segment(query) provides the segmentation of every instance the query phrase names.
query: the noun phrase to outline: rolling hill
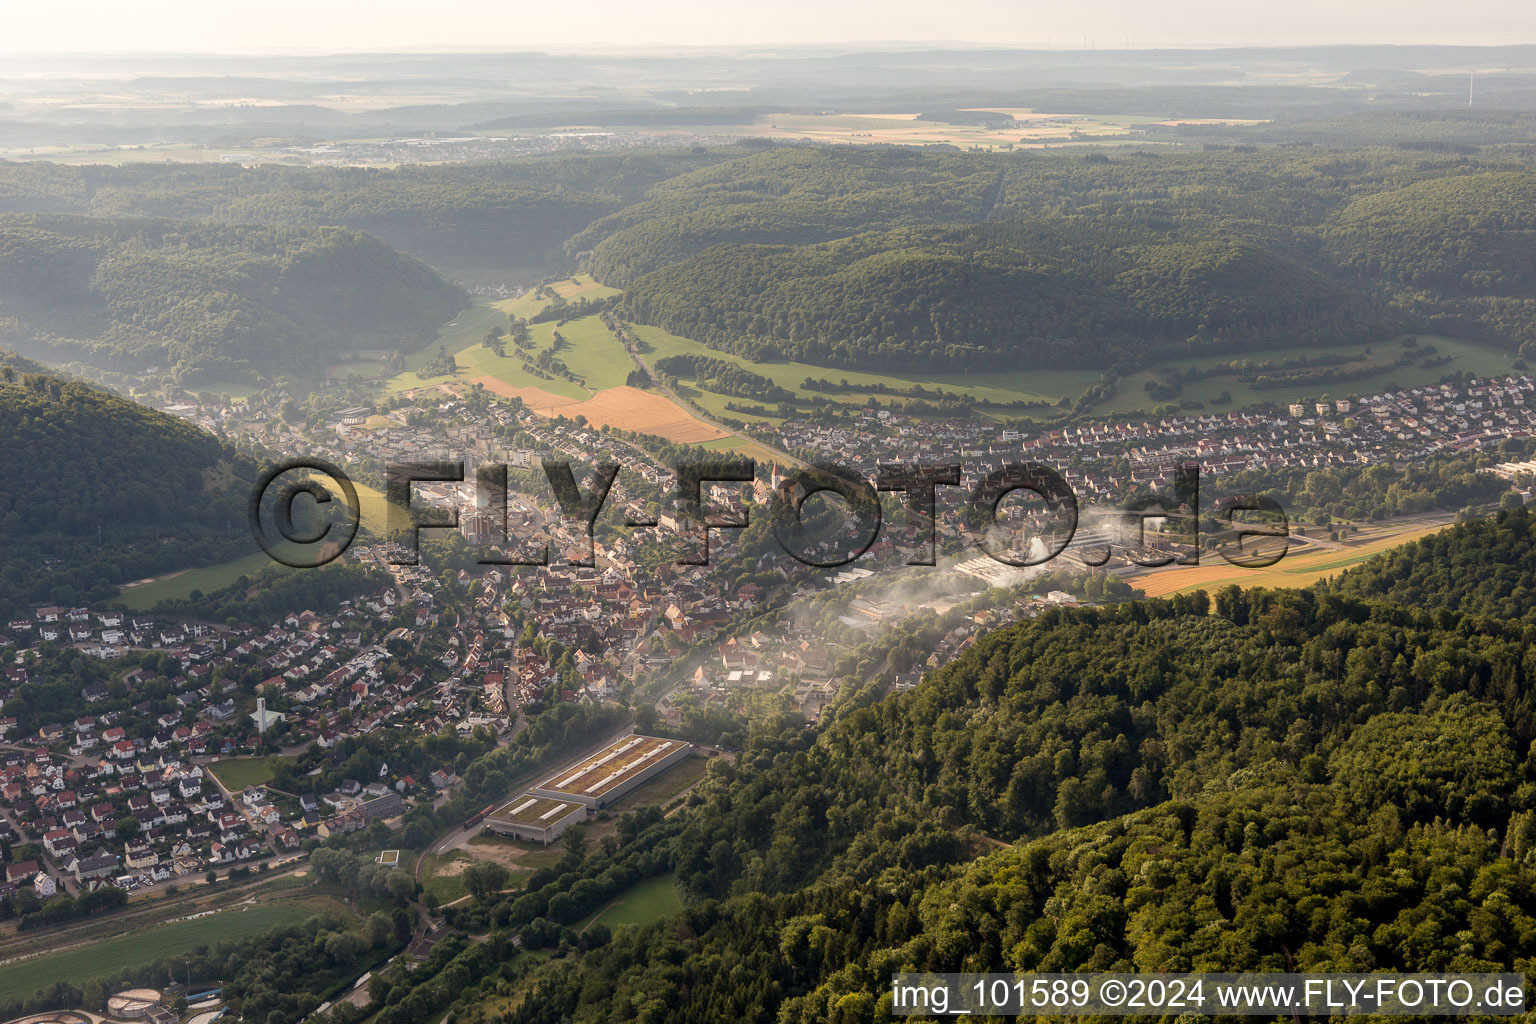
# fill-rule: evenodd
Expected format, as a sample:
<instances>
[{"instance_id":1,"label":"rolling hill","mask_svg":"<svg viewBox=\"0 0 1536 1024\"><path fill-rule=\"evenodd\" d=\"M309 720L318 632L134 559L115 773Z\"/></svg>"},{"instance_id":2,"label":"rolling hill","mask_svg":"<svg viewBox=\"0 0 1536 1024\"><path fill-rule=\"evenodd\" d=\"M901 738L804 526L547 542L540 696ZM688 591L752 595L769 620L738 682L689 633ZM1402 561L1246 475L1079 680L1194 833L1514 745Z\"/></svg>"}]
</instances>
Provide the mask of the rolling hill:
<instances>
[{"instance_id":1,"label":"rolling hill","mask_svg":"<svg viewBox=\"0 0 1536 1024\"><path fill-rule=\"evenodd\" d=\"M437 265L457 268L539 266L558 260L564 242L591 222L642 198L648 188L662 179L740 155L728 147L700 152L691 149L556 156L498 162L388 169L243 167L215 165L148 165L71 167L45 164L0 162L0 212L71 213L100 217L159 217L292 227L341 226L375 235L389 245Z\"/></svg>"},{"instance_id":2,"label":"rolling hill","mask_svg":"<svg viewBox=\"0 0 1536 1024\"><path fill-rule=\"evenodd\" d=\"M973 370L1115 365L1123 360L1200 353L1234 353L1284 341L1294 344L1354 343L1388 336L1401 328L1402 318L1273 247L1236 237L1193 240L1122 230L1074 218L957 227L905 228L805 247L720 245L642 277L627 290L620 306L623 315L755 360L792 359L844 367L945 371L961 365Z\"/></svg>"},{"instance_id":3,"label":"rolling hill","mask_svg":"<svg viewBox=\"0 0 1536 1024\"><path fill-rule=\"evenodd\" d=\"M571 256L591 249L589 264L594 276L612 286L624 286L645 273L698 254L716 244L807 244L900 225L976 222L984 219L998 193L1003 168L995 162L964 155L885 147L839 149L791 147L747 156L670 178L651 188L644 199L593 223L566 243Z\"/></svg>"},{"instance_id":4,"label":"rolling hill","mask_svg":"<svg viewBox=\"0 0 1536 1024\"><path fill-rule=\"evenodd\" d=\"M335 354L357 348L418 347L469 300L461 290L442 281L430 268L366 235L341 229L269 228L141 219L111 220L59 215L0 215L0 342L51 362L77 361L101 369L142 372L158 368L184 385L208 380L237 381L317 371Z\"/></svg>"},{"instance_id":5,"label":"rolling hill","mask_svg":"<svg viewBox=\"0 0 1536 1024\"><path fill-rule=\"evenodd\" d=\"M36 371L28 362L0 352L0 432L8 441L0 450L0 567L7 581L0 612L12 618L38 603L108 599L125 580L249 553L254 546L244 527L246 497L255 466L227 451L215 437L181 420L136 404L89 385Z\"/></svg>"},{"instance_id":6,"label":"rolling hill","mask_svg":"<svg viewBox=\"0 0 1536 1024\"><path fill-rule=\"evenodd\" d=\"M759 729L731 765L713 767L688 813L620 824L627 843L492 909L489 917L538 943L646 873L676 872L686 909L656 923L590 938L514 983L494 976L458 998L455 1020L568 1021L876 1021L886 1014L893 971L1525 971L1536 931L1536 817L1526 753L1536 729L1525 624L1455 610L1480 601L1485 579L1445 577L1430 609L1328 591L1238 591L1047 613L1036 620L988 634L910 693L881 699L869 690L817 731ZM1435 560L1450 550L1459 564L1494 560L1512 544L1529 547L1530 517L1506 512L1494 529L1464 525L1400 554L1405 561ZM1376 562L1352 574L1361 581L1381 572Z\"/></svg>"}]
</instances>

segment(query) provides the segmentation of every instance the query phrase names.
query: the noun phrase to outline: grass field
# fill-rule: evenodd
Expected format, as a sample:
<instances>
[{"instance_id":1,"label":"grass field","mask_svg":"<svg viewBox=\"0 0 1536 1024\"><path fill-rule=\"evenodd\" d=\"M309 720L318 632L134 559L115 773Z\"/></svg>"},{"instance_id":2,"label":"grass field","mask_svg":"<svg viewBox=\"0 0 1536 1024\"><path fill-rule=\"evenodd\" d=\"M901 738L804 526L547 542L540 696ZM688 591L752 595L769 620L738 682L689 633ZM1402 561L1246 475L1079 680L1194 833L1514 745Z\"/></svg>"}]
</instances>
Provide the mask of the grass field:
<instances>
[{"instance_id":1,"label":"grass field","mask_svg":"<svg viewBox=\"0 0 1536 1024\"><path fill-rule=\"evenodd\" d=\"M250 786L264 784L272 778L276 765L288 759L275 756L238 758L213 762L208 766L225 788L233 792L238 792Z\"/></svg>"},{"instance_id":2,"label":"grass field","mask_svg":"<svg viewBox=\"0 0 1536 1024\"><path fill-rule=\"evenodd\" d=\"M794 361L759 363L713 349L699 342L646 325L630 325L635 334L652 349L645 357L650 364L669 355L686 354L701 355L728 361L772 380L776 384L802 396L863 406L868 392L823 394L801 387L807 377L861 385L905 388L917 384L940 387L977 399L1004 402L1024 401L1055 401L1064 395L1074 397L1100 380L1099 372L1088 370L1063 370L1021 371L979 374L885 374L830 368ZM709 412L746 420L763 418L725 410L726 401L755 404L748 399L734 399L699 391L685 396Z\"/></svg>"},{"instance_id":3,"label":"grass field","mask_svg":"<svg viewBox=\"0 0 1536 1024\"><path fill-rule=\"evenodd\" d=\"M624 385L634 365L628 352L597 315L569 322L557 329L568 345L557 354L574 374L585 381L589 390L600 390ZM534 324L531 330L535 345L548 346L556 329L553 323Z\"/></svg>"},{"instance_id":4,"label":"grass field","mask_svg":"<svg viewBox=\"0 0 1536 1024\"><path fill-rule=\"evenodd\" d=\"M327 377L334 379L346 379L371 380L383 376L387 370L387 363L373 361L361 361L336 364L328 368Z\"/></svg>"},{"instance_id":5,"label":"grass field","mask_svg":"<svg viewBox=\"0 0 1536 1024\"><path fill-rule=\"evenodd\" d=\"M119 603L134 611L148 610L160 601L186 599L194 589L209 594L229 586L243 575L250 575L270 566L281 567L263 552L258 552L243 558L211 566L183 571L160 577L146 583L125 587L118 599Z\"/></svg>"},{"instance_id":6,"label":"grass field","mask_svg":"<svg viewBox=\"0 0 1536 1024\"><path fill-rule=\"evenodd\" d=\"M445 905L468 894L462 879L462 868L469 863L469 858L455 850L446 857L429 856L423 867L423 885L425 890L435 895L440 905ZM463 860L463 864L455 863Z\"/></svg>"},{"instance_id":7,"label":"grass field","mask_svg":"<svg viewBox=\"0 0 1536 1024\"><path fill-rule=\"evenodd\" d=\"M676 890L674 874L668 873L636 884L622 893L614 900L576 925L578 933L595 924L601 923L612 929L627 924L646 924L683 909Z\"/></svg>"},{"instance_id":8,"label":"grass field","mask_svg":"<svg viewBox=\"0 0 1536 1024\"><path fill-rule=\"evenodd\" d=\"M587 387L559 377L543 378L525 370L517 348L509 344L503 357L481 344L491 326L507 324L506 309L522 299L491 305L479 305L467 311L440 333L439 343L453 355L459 368L457 374L420 378L415 371L436 356L436 344L407 357L406 370L385 383L390 394L447 384L464 384L481 377L503 382L509 389L535 389L573 401L587 400L594 391L623 384L633 363L620 344L595 316L568 323L557 329L567 343L556 354L576 376L587 380ZM556 327L553 321L531 325L532 354L552 348ZM530 407L537 405L537 396L528 397ZM514 393L497 388L503 394Z\"/></svg>"},{"instance_id":9,"label":"grass field","mask_svg":"<svg viewBox=\"0 0 1536 1024\"><path fill-rule=\"evenodd\" d=\"M506 356L499 356L480 342L492 325L503 323L510 312L525 316L548 303L526 295L518 299L472 307L440 332L440 343L455 355L458 373L423 379L416 375L415 368L426 364L436 352L435 345L408 358L406 371L386 383L391 394L442 386L458 388L478 384L506 397L516 397L540 415L573 419L581 415L593 427L609 426L652 434L674 442L695 443L727 439L731 435L705 422L663 395L630 387L625 383L634 366L629 354L597 316L589 316L557 326L552 320L530 326L533 352L552 351L583 384L562 378L545 379L525 370L518 349L509 345ZM583 276L578 284L563 281L555 290L572 297L615 293ZM558 350L553 349L557 330L564 343Z\"/></svg>"},{"instance_id":10,"label":"grass field","mask_svg":"<svg viewBox=\"0 0 1536 1024\"><path fill-rule=\"evenodd\" d=\"M242 576L251 576L269 568L282 572L293 571L277 562L263 552L257 551L240 558L218 564L170 573L147 581L124 585L116 601L131 611L151 610L161 600L188 600L194 590L211 594L230 586ZM387 503L382 493L364 483L354 481L360 505L360 532L382 537L387 534Z\"/></svg>"},{"instance_id":11,"label":"grass field","mask_svg":"<svg viewBox=\"0 0 1536 1024\"><path fill-rule=\"evenodd\" d=\"M223 910L206 917L163 925L138 934L38 957L0 967L0 1002L21 999L62 979L77 985L164 957L182 954L205 945L251 937L281 926L298 923L313 915L314 909L298 903L284 902Z\"/></svg>"},{"instance_id":12,"label":"grass field","mask_svg":"<svg viewBox=\"0 0 1536 1024\"><path fill-rule=\"evenodd\" d=\"M1215 555L1204 556L1200 566L1153 570L1130 579L1131 585L1144 591L1148 597L1160 597L1202 589L1213 592L1232 583L1242 587L1299 588L1329 578L1382 552L1444 529L1450 523L1440 523L1381 533L1361 544L1340 549L1323 548L1288 554L1276 565L1263 569L1250 569L1231 565Z\"/></svg>"},{"instance_id":13,"label":"grass field","mask_svg":"<svg viewBox=\"0 0 1536 1024\"><path fill-rule=\"evenodd\" d=\"M236 400L246 399L258 389L258 385L249 382L215 381L196 385L190 388L192 392L199 394L227 395Z\"/></svg>"},{"instance_id":14,"label":"grass field","mask_svg":"<svg viewBox=\"0 0 1536 1024\"><path fill-rule=\"evenodd\" d=\"M550 287L559 295L569 301L585 298L595 300L617 294L618 290L598 283L586 274L580 274L554 283ZM523 295L505 305L506 311L513 315L526 318L542 310L549 304L548 300L536 297L531 289Z\"/></svg>"}]
</instances>

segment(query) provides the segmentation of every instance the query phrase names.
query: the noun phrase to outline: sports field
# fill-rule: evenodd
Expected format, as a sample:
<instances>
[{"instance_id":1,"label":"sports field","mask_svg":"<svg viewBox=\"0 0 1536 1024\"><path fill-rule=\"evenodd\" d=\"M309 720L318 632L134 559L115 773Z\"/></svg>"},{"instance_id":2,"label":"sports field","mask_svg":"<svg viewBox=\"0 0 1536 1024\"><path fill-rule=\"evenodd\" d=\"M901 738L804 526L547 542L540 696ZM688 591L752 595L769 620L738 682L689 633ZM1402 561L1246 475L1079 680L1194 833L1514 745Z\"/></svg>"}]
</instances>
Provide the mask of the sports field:
<instances>
[{"instance_id":1,"label":"sports field","mask_svg":"<svg viewBox=\"0 0 1536 1024\"><path fill-rule=\"evenodd\" d=\"M267 783L272 778L276 765L288 759L279 756L234 758L215 762L208 767L225 788L233 792L238 792L248 787Z\"/></svg>"},{"instance_id":2,"label":"sports field","mask_svg":"<svg viewBox=\"0 0 1536 1024\"><path fill-rule=\"evenodd\" d=\"M204 917L159 926L142 933L25 960L0 967L0 1002L21 999L64 978L77 985L164 957L185 953L205 945L251 937L281 926L299 923L314 914L314 909L293 901L225 909Z\"/></svg>"}]
</instances>

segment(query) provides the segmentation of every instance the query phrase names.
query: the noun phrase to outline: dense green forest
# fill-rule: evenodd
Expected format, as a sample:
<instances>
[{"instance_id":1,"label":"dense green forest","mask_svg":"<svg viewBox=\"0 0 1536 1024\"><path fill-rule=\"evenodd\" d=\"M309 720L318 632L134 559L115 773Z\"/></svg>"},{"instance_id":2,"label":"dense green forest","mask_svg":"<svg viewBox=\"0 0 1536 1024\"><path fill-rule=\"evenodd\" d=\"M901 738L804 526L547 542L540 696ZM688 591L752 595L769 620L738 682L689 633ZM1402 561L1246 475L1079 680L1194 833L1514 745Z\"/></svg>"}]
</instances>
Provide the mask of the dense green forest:
<instances>
[{"instance_id":1,"label":"dense green forest","mask_svg":"<svg viewBox=\"0 0 1536 1024\"><path fill-rule=\"evenodd\" d=\"M627 288L620 313L756 359L792 358L845 367L934 370L946 367L1099 366L1144 362L1152 355L1242 351L1280 344L1320 345L1381 338L1408 327L1435 327L1513 347L1536 340L1536 311L1529 298L1529 196L1536 175L1514 160L1399 149L1126 149L1081 155L1064 153L962 154L861 146L845 150L776 149L663 182L643 201L596 222L570 242L572 254L590 250L589 265L596 277Z\"/></svg>"},{"instance_id":2,"label":"dense green forest","mask_svg":"<svg viewBox=\"0 0 1536 1024\"><path fill-rule=\"evenodd\" d=\"M0 451L0 569L6 581L0 612L6 619L27 613L32 604L103 600L112 596L118 583L156 573L251 553L253 546L245 526L245 500L255 465L224 448L216 438L181 420L116 397L91 386L25 370L25 360L0 361L0 433L7 441Z\"/></svg>"},{"instance_id":3,"label":"dense green forest","mask_svg":"<svg viewBox=\"0 0 1536 1024\"><path fill-rule=\"evenodd\" d=\"M1447 608L1510 620L1536 621L1536 520L1524 508L1502 512L1494 519L1469 521L1452 531L1431 535L1410 546L1386 552L1339 578L1335 586L1339 592L1364 597L1380 597L1407 605Z\"/></svg>"},{"instance_id":4,"label":"dense green forest","mask_svg":"<svg viewBox=\"0 0 1536 1024\"><path fill-rule=\"evenodd\" d=\"M0 215L0 340L31 355L119 370L144 371L156 366L182 383L253 381L274 374L318 373L340 351L362 348L418 347L469 300L461 290L442 281L430 268L364 235L340 229L270 228L145 219L111 220L59 215Z\"/></svg>"},{"instance_id":5,"label":"dense green forest","mask_svg":"<svg viewBox=\"0 0 1536 1024\"><path fill-rule=\"evenodd\" d=\"M592 222L640 198L651 184L689 170L740 155L739 149L647 150L611 155L577 155L398 169L238 167L213 164L181 165L72 166L0 162L0 212L68 212L103 217L163 217L284 226L342 226L373 234L390 245L443 267L541 266L555 256L566 240Z\"/></svg>"},{"instance_id":6,"label":"dense green forest","mask_svg":"<svg viewBox=\"0 0 1536 1024\"><path fill-rule=\"evenodd\" d=\"M368 348L410 347L455 311L444 285L355 230L446 268L586 268L606 284L626 288L616 312L755 359L798 358L833 367L919 370L1137 366L1160 357L1380 340L1406 330L1436 330L1514 348L1536 341L1531 210L1536 175L1515 152L1406 148L1381 139L1378 148L1255 145L981 153L939 147L752 145L656 149L387 170L208 166L68 167L0 162L0 211L79 214L114 220L11 219L0 225L6 253L31 270L9 273L0 328L31 350L108 368L155 358L206 378L251 376L265 367L255 352L315 353L366 339ZM296 250L311 250L302 275L293 273ZM1383 112L1392 125L1411 115ZM176 224L131 218L178 217Z\"/></svg>"},{"instance_id":7,"label":"dense green forest","mask_svg":"<svg viewBox=\"0 0 1536 1024\"><path fill-rule=\"evenodd\" d=\"M1281 344L1341 344L1432 324L1514 347L1536 339L1536 316L1526 295L1529 258L1528 196L1536 176L1513 163L1397 150L1326 152L1244 148L1209 152L1136 150L1092 154L930 155L909 151L862 151L861 166L850 174L848 154L762 154L693 174L697 210L665 188L577 237L585 245L602 229L614 232L593 247L590 265L599 278L627 286L622 314L751 357L805 359L836 366L933 370L964 361L966 367L1106 366L1189 352L1235 352ZM903 216L902 192L875 188L882 159L918 181L925 165L954 177L947 193L930 181ZM881 215L854 227L845 218L864 194L881 196ZM961 218L933 197L959 198L968 183L977 213ZM747 169L775 158L776 192L757 183ZM826 175L846 183L852 194L815 189ZM713 181L729 175L742 187L728 190ZM987 188L989 168L1007 174Z\"/></svg>"},{"instance_id":8,"label":"dense green forest","mask_svg":"<svg viewBox=\"0 0 1536 1024\"><path fill-rule=\"evenodd\" d=\"M1115 364L1118 360L1250 349L1281 344L1349 344L1387 337L1408 321L1273 248L1244 239L1174 240L1151 233L1051 217L1032 221L961 227L896 229L807 247L719 245L644 277L627 292L620 308L628 317L758 360L790 359L843 367L890 366L939 372Z\"/></svg>"},{"instance_id":9,"label":"dense green forest","mask_svg":"<svg viewBox=\"0 0 1536 1024\"><path fill-rule=\"evenodd\" d=\"M754 728L733 764L717 759L682 816L626 815L616 841L583 855L578 843L557 866L535 874L522 895L488 896L455 915L459 925L554 950L547 963L506 965L459 995L459 1020L861 1022L882 1019L888 976L898 970L1529 970L1536 965L1536 696L1530 622L1501 617L1498 602L1531 586L1536 519L1516 509L1487 524L1466 524L1307 591L1239 590L1049 613L986 636L907 695L856 694L816 731L787 720ZM654 924L579 935L569 927L636 880L673 871L686 910ZM1512 566L1505 580L1460 570L1497 562Z\"/></svg>"},{"instance_id":10,"label":"dense green forest","mask_svg":"<svg viewBox=\"0 0 1536 1024\"><path fill-rule=\"evenodd\" d=\"M598 221L572 238L567 247L572 255L591 248L590 269L605 282L623 287L642 274L703 251L715 243L800 244L825 241L879 228L983 220L996 196L1003 168L996 161L948 153L886 147L814 148L785 146L668 179L650 190L646 199Z\"/></svg>"}]
</instances>

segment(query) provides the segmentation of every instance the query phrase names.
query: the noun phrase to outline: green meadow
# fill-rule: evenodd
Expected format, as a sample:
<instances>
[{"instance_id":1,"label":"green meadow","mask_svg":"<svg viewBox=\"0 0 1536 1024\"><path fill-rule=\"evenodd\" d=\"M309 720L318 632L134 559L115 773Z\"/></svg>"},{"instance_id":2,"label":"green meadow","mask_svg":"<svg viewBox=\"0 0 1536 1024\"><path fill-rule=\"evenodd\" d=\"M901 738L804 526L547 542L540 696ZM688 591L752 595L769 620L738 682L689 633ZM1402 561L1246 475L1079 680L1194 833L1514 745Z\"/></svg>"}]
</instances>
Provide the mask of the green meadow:
<instances>
[{"instance_id":1,"label":"green meadow","mask_svg":"<svg viewBox=\"0 0 1536 1024\"><path fill-rule=\"evenodd\" d=\"M123 970L169 956L186 953L205 945L251 937L281 926L299 923L314 914L313 909L296 903L285 902L223 910L206 917L157 926L145 932L33 958L0 967L0 1001L20 1000L63 979L77 985L93 979L109 977Z\"/></svg>"},{"instance_id":2,"label":"green meadow","mask_svg":"<svg viewBox=\"0 0 1536 1024\"><path fill-rule=\"evenodd\" d=\"M668 874L643 881L627 889L616 898L575 926L578 933L599 922L612 929L627 924L647 924L673 913L681 911L682 903L677 893L674 874Z\"/></svg>"},{"instance_id":3,"label":"green meadow","mask_svg":"<svg viewBox=\"0 0 1536 1024\"><path fill-rule=\"evenodd\" d=\"M262 551L242 558L214 565L170 574L139 585L123 589L117 601L132 611L149 610L161 601L186 599L195 590L210 594L229 586L243 575L248 576L268 567L281 567Z\"/></svg>"}]
</instances>

